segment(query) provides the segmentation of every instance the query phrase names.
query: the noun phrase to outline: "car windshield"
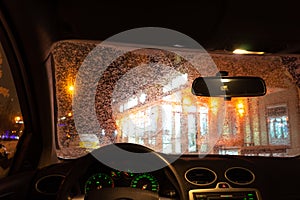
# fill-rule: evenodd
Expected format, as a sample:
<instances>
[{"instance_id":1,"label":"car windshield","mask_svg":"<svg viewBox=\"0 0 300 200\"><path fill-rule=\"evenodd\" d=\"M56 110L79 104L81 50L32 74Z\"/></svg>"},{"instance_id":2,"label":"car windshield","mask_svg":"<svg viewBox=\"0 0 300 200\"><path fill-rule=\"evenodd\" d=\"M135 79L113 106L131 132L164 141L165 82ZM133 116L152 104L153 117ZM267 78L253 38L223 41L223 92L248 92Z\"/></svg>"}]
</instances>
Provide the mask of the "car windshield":
<instances>
[{"instance_id":1,"label":"car windshield","mask_svg":"<svg viewBox=\"0 0 300 200\"><path fill-rule=\"evenodd\" d=\"M285 157L300 155L299 110L299 88L296 81L297 56L261 55L238 55L230 53L212 53L176 46L170 49L162 48L141 48L137 45L121 44L114 43L104 44L98 41L87 41L70 40L57 42L52 50L56 97L57 140L57 152L60 158L74 158L82 156L96 148L112 143L125 142L141 144L149 147L159 152L170 154L222 154L253 156L276 156ZM218 97L204 97L194 96L191 92L191 85L194 79L200 76L215 76L219 70L228 72L230 76L256 76L264 79L267 87L267 94L260 97L236 97L229 100Z\"/></svg>"}]
</instances>

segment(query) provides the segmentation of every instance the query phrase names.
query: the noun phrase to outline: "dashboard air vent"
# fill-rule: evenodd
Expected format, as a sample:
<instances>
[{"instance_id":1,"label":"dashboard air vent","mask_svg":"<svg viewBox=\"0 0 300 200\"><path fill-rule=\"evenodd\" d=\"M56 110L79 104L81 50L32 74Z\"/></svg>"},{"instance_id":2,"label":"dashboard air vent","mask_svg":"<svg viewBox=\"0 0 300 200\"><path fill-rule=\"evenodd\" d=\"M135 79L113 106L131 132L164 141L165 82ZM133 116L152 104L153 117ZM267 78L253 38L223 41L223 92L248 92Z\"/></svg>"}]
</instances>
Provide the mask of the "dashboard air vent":
<instances>
[{"instance_id":1,"label":"dashboard air vent","mask_svg":"<svg viewBox=\"0 0 300 200\"><path fill-rule=\"evenodd\" d=\"M233 168L229 168L225 173L225 176L227 180L235 184L241 185L245 185L250 184L255 180L255 176L253 172L248 169L241 167L231 167Z\"/></svg>"},{"instance_id":2,"label":"dashboard air vent","mask_svg":"<svg viewBox=\"0 0 300 200\"><path fill-rule=\"evenodd\" d=\"M203 186L211 184L215 182L217 178L217 176L215 172L207 168L200 167L196 167L196 168L189 169L185 174L185 179L190 183L196 185Z\"/></svg>"},{"instance_id":3,"label":"dashboard air vent","mask_svg":"<svg viewBox=\"0 0 300 200\"><path fill-rule=\"evenodd\" d=\"M51 175L45 176L41 178L37 181L35 187L36 185L36 190L40 193L48 195L56 195L62 182L65 177L62 175L56 174Z\"/></svg>"}]
</instances>

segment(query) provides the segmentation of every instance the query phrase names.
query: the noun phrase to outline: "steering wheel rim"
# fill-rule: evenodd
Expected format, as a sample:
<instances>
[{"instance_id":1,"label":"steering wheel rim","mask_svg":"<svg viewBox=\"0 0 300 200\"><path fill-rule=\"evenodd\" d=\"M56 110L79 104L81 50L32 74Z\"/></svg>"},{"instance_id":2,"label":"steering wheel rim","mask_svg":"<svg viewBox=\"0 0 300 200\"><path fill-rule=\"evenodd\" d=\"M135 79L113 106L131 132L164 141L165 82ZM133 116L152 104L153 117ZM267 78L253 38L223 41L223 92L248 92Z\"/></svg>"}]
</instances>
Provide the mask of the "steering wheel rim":
<instances>
[{"instance_id":1,"label":"steering wheel rim","mask_svg":"<svg viewBox=\"0 0 300 200\"><path fill-rule=\"evenodd\" d=\"M182 184L178 181L180 177L173 166L163 157L159 154L153 150L149 148L142 145L130 143L114 143L97 149L83 157L78 159L73 166L65 178L63 182L57 195L57 200L64 200L68 198L68 195L75 182L78 181L79 177L84 174L91 165L97 160L100 162L97 156L108 155L111 149L117 147L127 152L132 153L147 153L147 155L152 154L153 158L162 163L169 169L176 180L178 187L180 199L185 200L186 198ZM143 199L148 200L159 199L158 195L152 194L147 191L138 190L140 195L137 195L137 189L124 189L120 188L116 190L122 191L123 196L117 195L112 195L109 199L113 200L122 199L132 199L130 200ZM111 192L115 191L112 189L103 190L103 194L101 194L101 190L98 190L91 195L94 199L101 198L105 195L105 199L108 199L109 190ZM114 160L110 157L112 164L114 163ZM89 200L93 200L91 198L87 198ZM138 164L143 165L143 162ZM129 166L132 167L138 167L136 166ZM103 163L106 165L108 163ZM127 165L123 167L128 167ZM130 167L126 169L131 169Z\"/></svg>"}]
</instances>

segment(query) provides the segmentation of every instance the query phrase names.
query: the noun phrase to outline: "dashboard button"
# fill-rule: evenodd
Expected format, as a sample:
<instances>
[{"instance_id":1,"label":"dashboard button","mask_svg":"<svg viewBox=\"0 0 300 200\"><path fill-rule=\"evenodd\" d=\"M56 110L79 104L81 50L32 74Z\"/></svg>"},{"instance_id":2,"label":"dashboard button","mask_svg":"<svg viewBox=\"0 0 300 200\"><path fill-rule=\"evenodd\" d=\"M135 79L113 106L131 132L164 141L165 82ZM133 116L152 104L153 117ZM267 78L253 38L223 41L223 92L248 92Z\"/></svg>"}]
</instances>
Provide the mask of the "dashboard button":
<instances>
[{"instance_id":1,"label":"dashboard button","mask_svg":"<svg viewBox=\"0 0 300 200\"><path fill-rule=\"evenodd\" d=\"M229 184L225 183L219 183L218 186L218 188L230 188Z\"/></svg>"}]
</instances>

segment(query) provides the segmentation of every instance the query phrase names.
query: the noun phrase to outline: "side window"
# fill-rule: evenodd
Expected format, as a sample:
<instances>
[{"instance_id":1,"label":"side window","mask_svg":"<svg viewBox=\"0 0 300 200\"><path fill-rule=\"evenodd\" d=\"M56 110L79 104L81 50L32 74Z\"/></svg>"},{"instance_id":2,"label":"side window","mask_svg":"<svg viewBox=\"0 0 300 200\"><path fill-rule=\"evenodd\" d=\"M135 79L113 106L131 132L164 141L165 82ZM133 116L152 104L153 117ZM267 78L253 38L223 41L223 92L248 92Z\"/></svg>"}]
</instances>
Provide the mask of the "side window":
<instances>
[{"instance_id":1,"label":"side window","mask_svg":"<svg viewBox=\"0 0 300 200\"><path fill-rule=\"evenodd\" d=\"M9 170L13 157L15 153L17 144L22 134L24 127L23 120L15 87L10 69L4 52L1 45L0 47L0 178L6 176Z\"/></svg>"}]
</instances>

